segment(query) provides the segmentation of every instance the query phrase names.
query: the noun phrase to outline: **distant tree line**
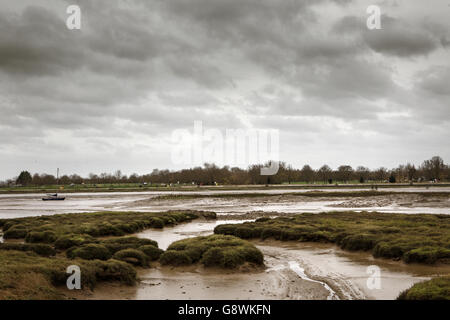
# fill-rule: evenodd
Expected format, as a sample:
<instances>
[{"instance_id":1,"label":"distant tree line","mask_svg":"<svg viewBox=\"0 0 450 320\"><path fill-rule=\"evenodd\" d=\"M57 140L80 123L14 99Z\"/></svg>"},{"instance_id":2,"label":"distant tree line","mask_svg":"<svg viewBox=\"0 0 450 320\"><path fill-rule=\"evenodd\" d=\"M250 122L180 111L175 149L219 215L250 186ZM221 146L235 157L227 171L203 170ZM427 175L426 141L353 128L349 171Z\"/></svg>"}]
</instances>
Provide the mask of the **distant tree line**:
<instances>
[{"instance_id":1,"label":"distant tree line","mask_svg":"<svg viewBox=\"0 0 450 320\"><path fill-rule=\"evenodd\" d=\"M92 174L84 178L76 174L61 176L58 181L55 176L48 174L35 174L31 176L30 172L24 171L15 179L10 179L2 184L7 185L39 186L59 184L63 185L78 184L115 184L119 183L176 184L200 184L204 185L225 184L274 184L302 182L307 183L322 183L327 184L357 182L361 183L370 182L411 182L434 181L450 181L450 166L445 164L442 158L438 156L434 156L417 167L412 164L401 165L390 170L382 167L374 170L361 166L353 168L349 165L342 165L333 170L326 164L315 170L310 165L305 165L300 169L296 169L284 162L280 162L278 174L270 176L262 176L259 171L264 165L251 165L246 169L225 166L221 167L207 163L202 167L197 167L175 171L154 169L150 174L139 175L137 174L125 175L119 170L112 174L108 173Z\"/></svg>"}]
</instances>

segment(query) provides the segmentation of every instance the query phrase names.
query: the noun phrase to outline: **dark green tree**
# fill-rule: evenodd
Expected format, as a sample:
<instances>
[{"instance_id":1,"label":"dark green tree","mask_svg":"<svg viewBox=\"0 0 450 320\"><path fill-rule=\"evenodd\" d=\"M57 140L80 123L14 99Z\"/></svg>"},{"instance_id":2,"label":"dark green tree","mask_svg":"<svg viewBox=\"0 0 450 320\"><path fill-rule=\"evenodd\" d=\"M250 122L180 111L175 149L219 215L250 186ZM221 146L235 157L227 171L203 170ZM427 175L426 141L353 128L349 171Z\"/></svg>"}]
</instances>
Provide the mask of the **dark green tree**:
<instances>
[{"instance_id":1,"label":"dark green tree","mask_svg":"<svg viewBox=\"0 0 450 320\"><path fill-rule=\"evenodd\" d=\"M27 171L22 171L18 177L16 181L16 184L20 184L24 186L25 186L31 183L32 182L32 178L31 174Z\"/></svg>"},{"instance_id":2,"label":"dark green tree","mask_svg":"<svg viewBox=\"0 0 450 320\"><path fill-rule=\"evenodd\" d=\"M392 173L389 178L389 182L392 183L396 183L396 179L394 175Z\"/></svg>"}]
</instances>

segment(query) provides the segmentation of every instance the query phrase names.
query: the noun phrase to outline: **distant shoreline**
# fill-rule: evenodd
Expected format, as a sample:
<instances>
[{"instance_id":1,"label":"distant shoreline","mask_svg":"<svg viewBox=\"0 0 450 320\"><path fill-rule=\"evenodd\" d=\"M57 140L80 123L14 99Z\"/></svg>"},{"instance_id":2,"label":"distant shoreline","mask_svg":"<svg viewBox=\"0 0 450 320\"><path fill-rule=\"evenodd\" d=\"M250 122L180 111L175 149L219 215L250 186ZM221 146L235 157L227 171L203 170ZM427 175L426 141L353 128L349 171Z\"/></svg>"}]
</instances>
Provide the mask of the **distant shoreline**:
<instances>
[{"instance_id":1,"label":"distant shoreline","mask_svg":"<svg viewBox=\"0 0 450 320\"><path fill-rule=\"evenodd\" d=\"M264 185L226 185L212 186L208 185L202 186L156 186L152 187L144 186L143 187L129 186L125 184L119 185L97 186L99 187L87 186L64 186L64 190L55 186L43 187L22 187L0 188L0 194L56 193L86 193L109 192L141 192L156 191L160 192L183 191L214 190L232 191L235 190L275 190L298 189L363 189L372 190L372 187L381 188L409 188L428 187L432 188L437 187L450 187L450 183L416 183L412 184L406 183L363 183L359 184L306 184L302 185L294 184Z\"/></svg>"}]
</instances>

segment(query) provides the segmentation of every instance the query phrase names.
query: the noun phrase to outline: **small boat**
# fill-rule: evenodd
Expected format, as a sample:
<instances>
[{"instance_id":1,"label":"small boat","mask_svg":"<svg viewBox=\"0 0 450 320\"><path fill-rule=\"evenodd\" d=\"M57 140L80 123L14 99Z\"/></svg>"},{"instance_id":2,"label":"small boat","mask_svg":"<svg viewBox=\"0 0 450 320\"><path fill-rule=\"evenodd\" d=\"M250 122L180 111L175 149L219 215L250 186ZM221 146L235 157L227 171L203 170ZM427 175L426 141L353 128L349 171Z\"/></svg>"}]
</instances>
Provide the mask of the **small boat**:
<instances>
[{"instance_id":1,"label":"small boat","mask_svg":"<svg viewBox=\"0 0 450 320\"><path fill-rule=\"evenodd\" d=\"M60 201L65 200L65 197L58 196L58 194L56 193L52 194L47 194L47 196L42 198L43 201ZM57 185L59 185L59 168L57 168Z\"/></svg>"},{"instance_id":2,"label":"small boat","mask_svg":"<svg viewBox=\"0 0 450 320\"><path fill-rule=\"evenodd\" d=\"M44 201L53 201L57 200L62 201L60 200L65 200L65 197L58 196L58 194L56 193L54 194L47 194L47 196L41 199Z\"/></svg>"}]
</instances>

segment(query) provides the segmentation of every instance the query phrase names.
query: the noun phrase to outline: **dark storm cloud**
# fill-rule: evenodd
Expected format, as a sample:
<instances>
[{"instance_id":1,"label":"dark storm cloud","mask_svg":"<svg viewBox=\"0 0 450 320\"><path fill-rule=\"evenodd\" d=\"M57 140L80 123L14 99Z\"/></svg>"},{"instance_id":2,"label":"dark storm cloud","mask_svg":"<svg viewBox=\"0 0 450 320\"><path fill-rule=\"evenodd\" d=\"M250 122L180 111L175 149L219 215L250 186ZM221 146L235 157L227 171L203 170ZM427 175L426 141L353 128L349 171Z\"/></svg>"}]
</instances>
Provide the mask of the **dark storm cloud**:
<instances>
[{"instance_id":1,"label":"dark storm cloud","mask_svg":"<svg viewBox=\"0 0 450 320\"><path fill-rule=\"evenodd\" d=\"M0 54L0 69L12 73L22 73L30 75L56 74L67 68L75 68L80 66L83 56L83 52L78 50L74 50L71 41L72 35L65 31L60 27L66 23L51 12L44 8L31 6L26 8L20 17L16 17L4 12L0 13Z\"/></svg>"},{"instance_id":2,"label":"dark storm cloud","mask_svg":"<svg viewBox=\"0 0 450 320\"><path fill-rule=\"evenodd\" d=\"M365 26L365 19L361 17L351 16L347 16L340 19L335 25L334 32L339 33L349 33L361 37L362 42L374 51L386 55L402 57L411 57L429 54L444 45L448 31L441 25L434 23L430 23L427 21L416 21L415 25L398 18L393 18L386 14L382 16L382 28L379 30L368 30Z\"/></svg>"},{"instance_id":3,"label":"dark storm cloud","mask_svg":"<svg viewBox=\"0 0 450 320\"><path fill-rule=\"evenodd\" d=\"M194 120L202 120L205 127L222 129L251 127L281 129L282 145L293 147L300 136L309 138L301 142L302 146L312 148L303 161L327 157L321 151L336 145L387 144L386 150L399 150L402 135L412 136L416 127L424 127L424 136L449 135L448 129L442 129L448 121L450 27L446 18L427 19L410 14L404 3L383 2L382 30L369 31L366 27L365 1L257 0L86 1L69 1L80 5L82 12L82 30L67 30L65 5L52 6L48 1L36 1L29 5L18 5L20 1L8 3L0 14L0 147L2 153L0 178L28 166L31 159L39 164L69 161L76 169L93 171L102 165L106 153L110 159L129 153L130 160L117 160L124 171L170 165L169 140L173 129L192 128ZM280 157L297 165L296 152L287 152ZM437 148L439 141L427 146ZM342 156L342 151L336 150L335 155ZM424 2L423 11L430 9ZM149 162L147 156L159 162Z\"/></svg>"},{"instance_id":4,"label":"dark storm cloud","mask_svg":"<svg viewBox=\"0 0 450 320\"><path fill-rule=\"evenodd\" d=\"M384 17L383 20L383 28L374 32L365 32L365 39L370 48L377 52L389 55L404 57L429 54L437 48L439 44L439 40L429 33L412 26L402 25L395 19Z\"/></svg>"}]
</instances>

